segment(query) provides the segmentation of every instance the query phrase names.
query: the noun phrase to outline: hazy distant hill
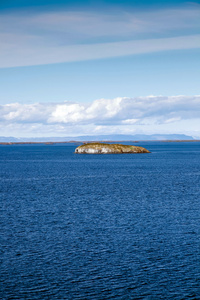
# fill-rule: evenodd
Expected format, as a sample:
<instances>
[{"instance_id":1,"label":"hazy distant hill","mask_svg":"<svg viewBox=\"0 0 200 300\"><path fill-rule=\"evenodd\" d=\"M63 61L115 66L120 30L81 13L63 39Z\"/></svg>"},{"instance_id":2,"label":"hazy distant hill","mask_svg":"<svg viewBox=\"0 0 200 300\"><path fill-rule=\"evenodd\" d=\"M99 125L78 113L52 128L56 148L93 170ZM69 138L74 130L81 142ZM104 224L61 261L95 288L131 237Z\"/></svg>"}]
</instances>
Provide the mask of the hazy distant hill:
<instances>
[{"instance_id":1,"label":"hazy distant hill","mask_svg":"<svg viewBox=\"0 0 200 300\"><path fill-rule=\"evenodd\" d=\"M0 137L0 142L52 142L73 141L134 141L149 140L147 141L154 140L191 140L195 139L191 136L186 135L182 134L168 134L140 135L142 134L130 135L117 134L115 135L105 135L87 136L65 137L53 137L31 138L26 138L4 137Z\"/></svg>"},{"instance_id":2,"label":"hazy distant hill","mask_svg":"<svg viewBox=\"0 0 200 300\"><path fill-rule=\"evenodd\" d=\"M4 137L0 136L0 142L18 142L21 141L17 138L11 137Z\"/></svg>"},{"instance_id":3,"label":"hazy distant hill","mask_svg":"<svg viewBox=\"0 0 200 300\"><path fill-rule=\"evenodd\" d=\"M84 140L91 140L95 141L102 140L107 140L124 141L128 141L132 140L136 141L147 140L193 140L193 137L182 134L175 134L163 135L159 134L151 135L142 135L138 134L134 135L125 135L120 134L116 135L107 135L89 136L80 136L72 139L77 139L81 141Z\"/></svg>"}]
</instances>

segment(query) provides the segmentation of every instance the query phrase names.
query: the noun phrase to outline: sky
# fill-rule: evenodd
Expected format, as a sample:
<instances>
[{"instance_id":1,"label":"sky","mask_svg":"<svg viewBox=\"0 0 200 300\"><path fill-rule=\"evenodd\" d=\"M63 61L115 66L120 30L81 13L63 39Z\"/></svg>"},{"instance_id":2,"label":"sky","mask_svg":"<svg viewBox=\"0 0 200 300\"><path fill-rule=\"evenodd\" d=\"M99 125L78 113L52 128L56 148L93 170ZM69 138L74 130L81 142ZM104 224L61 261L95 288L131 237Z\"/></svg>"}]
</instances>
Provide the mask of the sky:
<instances>
[{"instance_id":1,"label":"sky","mask_svg":"<svg viewBox=\"0 0 200 300\"><path fill-rule=\"evenodd\" d=\"M31 137L69 136L113 134L186 134L200 139L200 1L196 1L118 0L85 1L71 0L1 0L0 5L0 136Z\"/></svg>"}]
</instances>

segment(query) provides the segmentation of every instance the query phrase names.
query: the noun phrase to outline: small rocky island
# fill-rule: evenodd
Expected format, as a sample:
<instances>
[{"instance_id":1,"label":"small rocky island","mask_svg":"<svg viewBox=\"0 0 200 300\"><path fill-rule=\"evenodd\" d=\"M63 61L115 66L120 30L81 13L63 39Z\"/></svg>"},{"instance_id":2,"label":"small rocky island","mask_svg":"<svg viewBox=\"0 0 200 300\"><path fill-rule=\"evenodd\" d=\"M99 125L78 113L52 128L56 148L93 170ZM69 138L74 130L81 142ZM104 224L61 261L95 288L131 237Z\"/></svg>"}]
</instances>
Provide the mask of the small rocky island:
<instances>
[{"instance_id":1,"label":"small rocky island","mask_svg":"<svg viewBox=\"0 0 200 300\"><path fill-rule=\"evenodd\" d=\"M75 149L75 153L82 154L114 154L133 153L149 153L151 152L142 147L129 145L117 144L96 143L95 143L88 143L80 146Z\"/></svg>"}]
</instances>

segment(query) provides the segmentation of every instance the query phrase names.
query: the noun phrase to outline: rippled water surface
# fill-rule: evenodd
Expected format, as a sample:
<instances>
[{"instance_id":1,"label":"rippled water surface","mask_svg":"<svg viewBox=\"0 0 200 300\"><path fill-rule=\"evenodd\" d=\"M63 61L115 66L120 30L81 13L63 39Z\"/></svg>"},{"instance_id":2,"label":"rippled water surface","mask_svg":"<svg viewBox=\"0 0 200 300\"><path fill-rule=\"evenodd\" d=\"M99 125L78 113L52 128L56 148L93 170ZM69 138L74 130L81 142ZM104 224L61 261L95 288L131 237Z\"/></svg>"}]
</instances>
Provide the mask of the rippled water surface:
<instances>
[{"instance_id":1,"label":"rippled water surface","mask_svg":"<svg viewBox=\"0 0 200 300\"><path fill-rule=\"evenodd\" d=\"M75 145L24 145L0 146L0 196L1 212L0 216L1 244L0 296L1 299L146 299L200 299L199 275L200 271L200 248L199 244L200 208L200 143L149 143L138 144L150 149L151 154L98 155L74 154Z\"/></svg>"}]
</instances>

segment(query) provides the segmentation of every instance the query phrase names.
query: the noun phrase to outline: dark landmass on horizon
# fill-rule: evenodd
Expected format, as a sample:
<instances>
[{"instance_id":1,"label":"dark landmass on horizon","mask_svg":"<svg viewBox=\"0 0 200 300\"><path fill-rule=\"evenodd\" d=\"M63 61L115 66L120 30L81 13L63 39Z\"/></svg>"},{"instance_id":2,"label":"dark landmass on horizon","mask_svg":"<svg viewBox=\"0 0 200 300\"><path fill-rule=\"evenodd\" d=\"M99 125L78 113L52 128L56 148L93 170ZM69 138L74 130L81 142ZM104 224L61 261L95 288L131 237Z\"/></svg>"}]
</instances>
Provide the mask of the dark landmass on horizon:
<instances>
[{"instance_id":1,"label":"dark landmass on horizon","mask_svg":"<svg viewBox=\"0 0 200 300\"><path fill-rule=\"evenodd\" d=\"M182 134L154 134L150 135L140 134L131 135L119 134L113 134L108 135L101 135L91 136L85 135L87 136L64 137L55 137L25 138L16 138L11 136L9 137L0 136L0 144L35 144L39 143L43 144L66 143L75 143L98 142L125 142L154 141L197 141L200 139L195 139L191 136L186 135Z\"/></svg>"},{"instance_id":2,"label":"dark landmass on horizon","mask_svg":"<svg viewBox=\"0 0 200 300\"><path fill-rule=\"evenodd\" d=\"M65 141L61 142L0 142L0 145L32 145L42 144L46 145L63 144L74 144L78 145L90 143L96 143L97 141ZM194 140L147 140L131 141L133 140L127 141L113 141L115 140L110 141L106 141L108 143L113 143L130 142L134 143L143 142L169 142L167 143L174 142L200 142L200 140L196 139L192 139ZM99 141L97 142L100 143L104 143L105 141Z\"/></svg>"}]
</instances>

